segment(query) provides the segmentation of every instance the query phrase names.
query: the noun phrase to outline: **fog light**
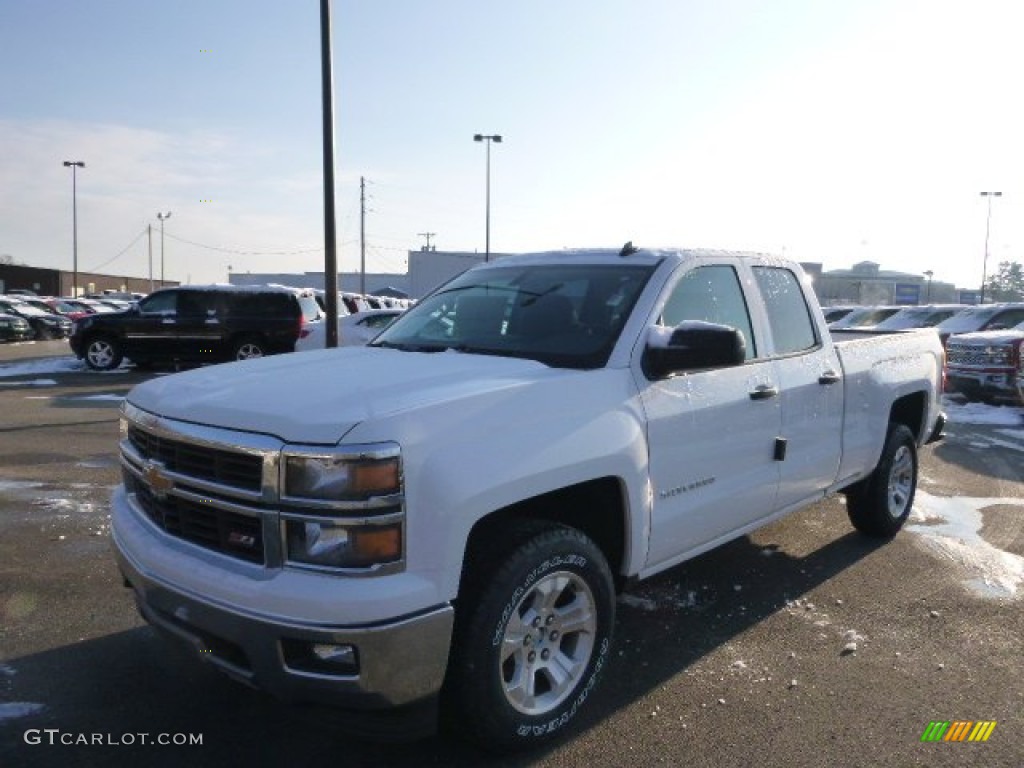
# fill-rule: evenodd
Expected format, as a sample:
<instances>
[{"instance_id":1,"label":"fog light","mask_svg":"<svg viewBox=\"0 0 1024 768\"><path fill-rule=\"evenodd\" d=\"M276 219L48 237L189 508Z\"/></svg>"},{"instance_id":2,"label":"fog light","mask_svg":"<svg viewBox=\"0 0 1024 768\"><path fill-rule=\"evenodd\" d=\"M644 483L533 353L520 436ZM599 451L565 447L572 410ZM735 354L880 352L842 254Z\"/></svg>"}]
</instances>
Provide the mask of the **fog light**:
<instances>
[{"instance_id":1,"label":"fog light","mask_svg":"<svg viewBox=\"0 0 1024 768\"><path fill-rule=\"evenodd\" d=\"M342 664L355 665L355 650L353 646L349 645L321 644L314 644L312 647L312 654L319 660L333 664Z\"/></svg>"},{"instance_id":2,"label":"fog light","mask_svg":"<svg viewBox=\"0 0 1024 768\"><path fill-rule=\"evenodd\" d=\"M300 640L282 639L281 644L282 654L286 667L293 672L320 675L331 675L349 677L358 675L359 671L358 653L355 646L348 644L320 643Z\"/></svg>"}]
</instances>

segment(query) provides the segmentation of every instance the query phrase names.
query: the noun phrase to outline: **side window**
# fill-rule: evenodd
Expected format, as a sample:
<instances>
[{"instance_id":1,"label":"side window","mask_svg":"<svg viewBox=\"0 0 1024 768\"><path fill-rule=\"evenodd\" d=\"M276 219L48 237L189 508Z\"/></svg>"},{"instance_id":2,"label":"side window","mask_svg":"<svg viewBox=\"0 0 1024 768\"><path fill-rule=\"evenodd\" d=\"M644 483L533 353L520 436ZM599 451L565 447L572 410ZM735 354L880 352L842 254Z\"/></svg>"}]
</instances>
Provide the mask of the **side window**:
<instances>
[{"instance_id":1,"label":"side window","mask_svg":"<svg viewBox=\"0 0 1024 768\"><path fill-rule=\"evenodd\" d=\"M777 355L790 354L814 348L818 343L811 313L796 275L788 269L775 267L754 267L753 271L764 301Z\"/></svg>"},{"instance_id":2,"label":"side window","mask_svg":"<svg viewBox=\"0 0 1024 768\"><path fill-rule=\"evenodd\" d=\"M686 320L697 320L725 325L738 329L743 335L746 345L746 360L757 357L749 314L737 273L733 267L725 265L697 267L683 276L674 288L663 309L659 323L664 326L673 327Z\"/></svg>"},{"instance_id":3,"label":"side window","mask_svg":"<svg viewBox=\"0 0 1024 768\"><path fill-rule=\"evenodd\" d=\"M178 315L185 317L204 317L216 314L216 293L212 291L184 291L179 294L178 307Z\"/></svg>"},{"instance_id":4,"label":"side window","mask_svg":"<svg viewBox=\"0 0 1024 768\"><path fill-rule=\"evenodd\" d=\"M1024 321L1024 310L1014 309L1016 310L1007 310L996 315L988 325L991 326L999 326L1003 328L1011 328Z\"/></svg>"},{"instance_id":5,"label":"side window","mask_svg":"<svg viewBox=\"0 0 1024 768\"><path fill-rule=\"evenodd\" d=\"M157 314L172 315L176 313L177 307L178 291L166 291L153 294L144 299L139 302L139 308L141 312L151 314Z\"/></svg>"}]
</instances>

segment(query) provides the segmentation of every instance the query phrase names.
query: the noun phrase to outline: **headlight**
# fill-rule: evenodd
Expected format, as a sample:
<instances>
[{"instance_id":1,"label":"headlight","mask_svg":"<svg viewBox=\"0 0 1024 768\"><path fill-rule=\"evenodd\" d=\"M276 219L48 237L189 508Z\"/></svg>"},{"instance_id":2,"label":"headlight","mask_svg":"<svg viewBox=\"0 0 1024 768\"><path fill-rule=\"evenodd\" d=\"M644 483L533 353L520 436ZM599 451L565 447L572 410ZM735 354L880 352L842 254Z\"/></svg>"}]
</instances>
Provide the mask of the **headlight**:
<instances>
[{"instance_id":1,"label":"headlight","mask_svg":"<svg viewBox=\"0 0 1024 768\"><path fill-rule=\"evenodd\" d=\"M328 502L365 501L375 497L390 496L401 492L401 470L397 447L381 446L355 452L348 451L336 453L284 453L284 497L297 500L315 500Z\"/></svg>"},{"instance_id":2,"label":"headlight","mask_svg":"<svg viewBox=\"0 0 1024 768\"><path fill-rule=\"evenodd\" d=\"M402 524L400 519L394 520L389 516L390 521L382 524L351 523L342 519L306 520L289 519L285 521L286 545L286 557L289 562L304 565L332 568L366 568L400 562L402 558Z\"/></svg>"},{"instance_id":3,"label":"headlight","mask_svg":"<svg viewBox=\"0 0 1024 768\"><path fill-rule=\"evenodd\" d=\"M391 572L402 567L404 556L404 515L403 480L400 450L397 444L385 443L329 449L320 449L289 446L283 452L281 464L281 514L286 561L294 565L317 568L370 570L374 573Z\"/></svg>"}]
</instances>

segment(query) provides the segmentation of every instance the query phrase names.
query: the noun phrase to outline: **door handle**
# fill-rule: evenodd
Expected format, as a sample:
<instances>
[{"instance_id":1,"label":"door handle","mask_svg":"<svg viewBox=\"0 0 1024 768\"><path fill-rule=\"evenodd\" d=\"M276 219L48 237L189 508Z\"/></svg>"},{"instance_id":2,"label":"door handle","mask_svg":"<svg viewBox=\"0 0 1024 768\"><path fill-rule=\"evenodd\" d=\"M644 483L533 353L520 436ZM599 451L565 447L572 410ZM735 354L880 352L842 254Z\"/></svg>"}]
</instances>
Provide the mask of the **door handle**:
<instances>
[{"instance_id":1,"label":"door handle","mask_svg":"<svg viewBox=\"0 0 1024 768\"><path fill-rule=\"evenodd\" d=\"M752 391L748 393L751 400L763 400L775 397L779 394L778 388L770 385L759 385Z\"/></svg>"},{"instance_id":2,"label":"door handle","mask_svg":"<svg viewBox=\"0 0 1024 768\"><path fill-rule=\"evenodd\" d=\"M820 385L830 385L839 382L841 378L839 374L834 371L829 370L820 375L818 380Z\"/></svg>"}]
</instances>

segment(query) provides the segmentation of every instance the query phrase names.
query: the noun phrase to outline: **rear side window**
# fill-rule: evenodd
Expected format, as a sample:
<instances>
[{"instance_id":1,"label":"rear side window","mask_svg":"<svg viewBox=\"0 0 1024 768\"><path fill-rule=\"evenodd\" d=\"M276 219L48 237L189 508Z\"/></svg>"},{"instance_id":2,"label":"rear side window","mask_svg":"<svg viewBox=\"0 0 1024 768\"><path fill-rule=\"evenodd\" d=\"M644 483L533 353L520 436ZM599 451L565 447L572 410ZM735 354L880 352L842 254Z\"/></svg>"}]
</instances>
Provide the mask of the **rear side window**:
<instances>
[{"instance_id":1,"label":"rear side window","mask_svg":"<svg viewBox=\"0 0 1024 768\"><path fill-rule=\"evenodd\" d=\"M183 317L205 317L215 315L217 306L217 293L210 291L180 291L178 299L178 314Z\"/></svg>"},{"instance_id":2,"label":"rear side window","mask_svg":"<svg viewBox=\"0 0 1024 768\"><path fill-rule=\"evenodd\" d=\"M814 348L818 344L811 313L796 275L788 269L775 267L754 267L753 272L765 303L770 327L775 345L775 354L782 355L796 353Z\"/></svg>"},{"instance_id":3,"label":"rear side window","mask_svg":"<svg viewBox=\"0 0 1024 768\"><path fill-rule=\"evenodd\" d=\"M249 292L236 294L230 303L232 315L256 317L262 316L293 317L298 315L298 307L294 296L283 292Z\"/></svg>"}]
</instances>

